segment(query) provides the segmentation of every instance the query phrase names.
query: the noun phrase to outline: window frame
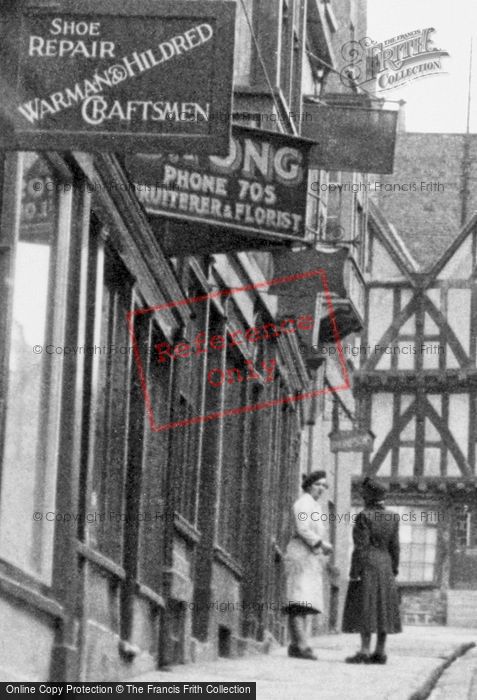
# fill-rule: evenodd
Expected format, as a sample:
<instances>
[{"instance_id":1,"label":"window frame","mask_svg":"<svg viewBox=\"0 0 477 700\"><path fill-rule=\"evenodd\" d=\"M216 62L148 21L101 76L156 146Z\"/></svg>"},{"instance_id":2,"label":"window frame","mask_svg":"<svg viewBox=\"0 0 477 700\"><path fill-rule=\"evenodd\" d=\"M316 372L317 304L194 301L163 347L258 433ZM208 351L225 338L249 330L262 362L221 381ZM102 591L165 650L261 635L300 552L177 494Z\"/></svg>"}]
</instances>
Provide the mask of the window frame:
<instances>
[{"instance_id":1,"label":"window frame","mask_svg":"<svg viewBox=\"0 0 477 700\"><path fill-rule=\"evenodd\" d=\"M72 268L73 230L77 228L71 214L76 210L80 195L76 191L74 173L57 153L16 151L5 155L2 163L0 243L0 290L5 301L0 312L0 331L7 342L2 343L0 355L0 461L0 490L7 467L4 463L8 408L7 404L9 377L9 364L13 327L13 304L14 286L9 282L13 278L18 244L20 240L21 219L23 208L23 175L27 172L26 153L32 153L45 162L54 183L53 195L55 199L54 238L51 257L48 264L47 302L48 306L45 318L45 346L51 341L57 346L65 346L68 313L73 301L68 282ZM60 444L62 437L64 408L59 397L63 394L66 358L50 371L46 364L42 363L41 395L48 401L47 414L40 424L45 427L46 438L42 439L43 465L43 476L47 474L49 493L43 500L44 505L49 497L56 507ZM35 528L32 532L32 542L40 555L36 563L28 566L18 560L13 561L0 550L0 564L2 569L23 580L28 580L48 589L54 586L56 544L58 523L46 523L44 518L35 523ZM38 454L35 458L35 480L38 481ZM49 383L45 384L45 366L49 374Z\"/></svg>"}]
</instances>

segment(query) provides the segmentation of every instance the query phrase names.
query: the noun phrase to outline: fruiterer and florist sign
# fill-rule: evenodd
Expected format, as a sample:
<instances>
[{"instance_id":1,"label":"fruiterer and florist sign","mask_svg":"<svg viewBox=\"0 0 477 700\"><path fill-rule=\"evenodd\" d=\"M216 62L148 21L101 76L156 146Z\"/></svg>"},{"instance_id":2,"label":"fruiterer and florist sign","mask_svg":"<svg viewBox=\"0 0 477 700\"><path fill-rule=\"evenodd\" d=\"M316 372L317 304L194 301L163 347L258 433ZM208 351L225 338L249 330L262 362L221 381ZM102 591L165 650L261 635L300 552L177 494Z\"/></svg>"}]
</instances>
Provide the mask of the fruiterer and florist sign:
<instances>
[{"instance_id":1,"label":"fruiterer and florist sign","mask_svg":"<svg viewBox=\"0 0 477 700\"><path fill-rule=\"evenodd\" d=\"M202 158L195 156L181 156L175 153L165 153L160 156L141 155L128 157L126 163L131 179L136 185L136 194L152 220L158 217L194 222L195 226L194 236L197 240L197 226L220 227L220 237L227 233L234 232L258 236L262 239L303 239L305 235L308 164L309 151L314 144L307 140L278 133L233 125L228 157L211 156ZM184 250L189 244L184 240Z\"/></svg>"},{"instance_id":2,"label":"fruiterer and florist sign","mask_svg":"<svg viewBox=\"0 0 477 700\"><path fill-rule=\"evenodd\" d=\"M231 119L215 119L214 115L231 115L235 3L216 0L199 1L114 0L84 1L66 0L54 5L31 0L14 5L7 22L2 20L0 84L3 93L0 116L4 134L2 148L47 149L80 149L112 151L154 151L170 148L177 151L227 154Z\"/></svg>"}]
</instances>

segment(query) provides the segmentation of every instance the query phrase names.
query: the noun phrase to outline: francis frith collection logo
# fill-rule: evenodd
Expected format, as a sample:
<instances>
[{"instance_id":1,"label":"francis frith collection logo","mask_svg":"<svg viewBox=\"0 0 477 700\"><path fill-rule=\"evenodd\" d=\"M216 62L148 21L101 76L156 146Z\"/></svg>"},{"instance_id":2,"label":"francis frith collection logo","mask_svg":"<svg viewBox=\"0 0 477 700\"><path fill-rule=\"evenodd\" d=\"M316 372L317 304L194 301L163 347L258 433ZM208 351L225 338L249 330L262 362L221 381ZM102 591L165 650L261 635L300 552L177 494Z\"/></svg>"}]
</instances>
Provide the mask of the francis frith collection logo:
<instances>
[{"instance_id":1,"label":"francis frith collection logo","mask_svg":"<svg viewBox=\"0 0 477 700\"><path fill-rule=\"evenodd\" d=\"M433 40L434 28L430 27L423 29L417 29L380 42L367 37L344 44L341 51L343 60L347 62L341 71L341 80L346 86L367 85L377 92L381 92L398 88L415 80L433 75L443 73L442 58L449 56L448 52L434 46Z\"/></svg>"}]
</instances>

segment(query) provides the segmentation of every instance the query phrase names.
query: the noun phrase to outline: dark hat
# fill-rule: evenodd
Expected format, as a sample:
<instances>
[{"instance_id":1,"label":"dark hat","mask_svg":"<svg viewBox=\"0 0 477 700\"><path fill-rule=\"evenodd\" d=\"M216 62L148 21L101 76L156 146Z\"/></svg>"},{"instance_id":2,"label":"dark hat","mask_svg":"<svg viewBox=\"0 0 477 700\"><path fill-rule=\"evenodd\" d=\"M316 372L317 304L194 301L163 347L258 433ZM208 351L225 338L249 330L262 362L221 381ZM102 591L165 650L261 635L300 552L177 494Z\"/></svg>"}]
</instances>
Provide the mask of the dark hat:
<instances>
[{"instance_id":1,"label":"dark hat","mask_svg":"<svg viewBox=\"0 0 477 700\"><path fill-rule=\"evenodd\" d=\"M385 497L387 492L386 488L370 477L366 477L362 483L361 492L365 500L375 502L382 501Z\"/></svg>"},{"instance_id":2,"label":"dark hat","mask_svg":"<svg viewBox=\"0 0 477 700\"><path fill-rule=\"evenodd\" d=\"M322 470L317 470L307 474L302 474L302 489L306 491L311 485L321 479L326 479L326 472Z\"/></svg>"}]
</instances>

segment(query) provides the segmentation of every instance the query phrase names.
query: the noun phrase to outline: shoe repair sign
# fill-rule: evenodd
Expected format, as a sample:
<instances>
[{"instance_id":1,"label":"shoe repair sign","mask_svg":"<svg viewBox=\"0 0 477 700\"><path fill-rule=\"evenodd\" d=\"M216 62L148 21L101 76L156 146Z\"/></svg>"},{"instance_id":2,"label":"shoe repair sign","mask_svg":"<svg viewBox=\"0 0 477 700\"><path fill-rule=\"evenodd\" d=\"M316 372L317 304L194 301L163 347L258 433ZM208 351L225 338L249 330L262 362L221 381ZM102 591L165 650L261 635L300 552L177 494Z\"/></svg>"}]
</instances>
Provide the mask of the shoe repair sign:
<instances>
[{"instance_id":1,"label":"shoe repair sign","mask_svg":"<svg viewBox=\"0 0 477 700\"><path fill-rule=\"evenodd\" d=\"M5 139L2 148L111 150L117 151L145 149L149 152L165 147L185 151L227 154L231 120L235 3L210 0L205 2L137 0L106 0L78 2L67 0L56 6L32 0L14 7L0 25L2 47L0 81L3 99L0 115ZM217 120L210 117L218 112L228 115L228 119Z\"/></svg>"}]
</instances>

